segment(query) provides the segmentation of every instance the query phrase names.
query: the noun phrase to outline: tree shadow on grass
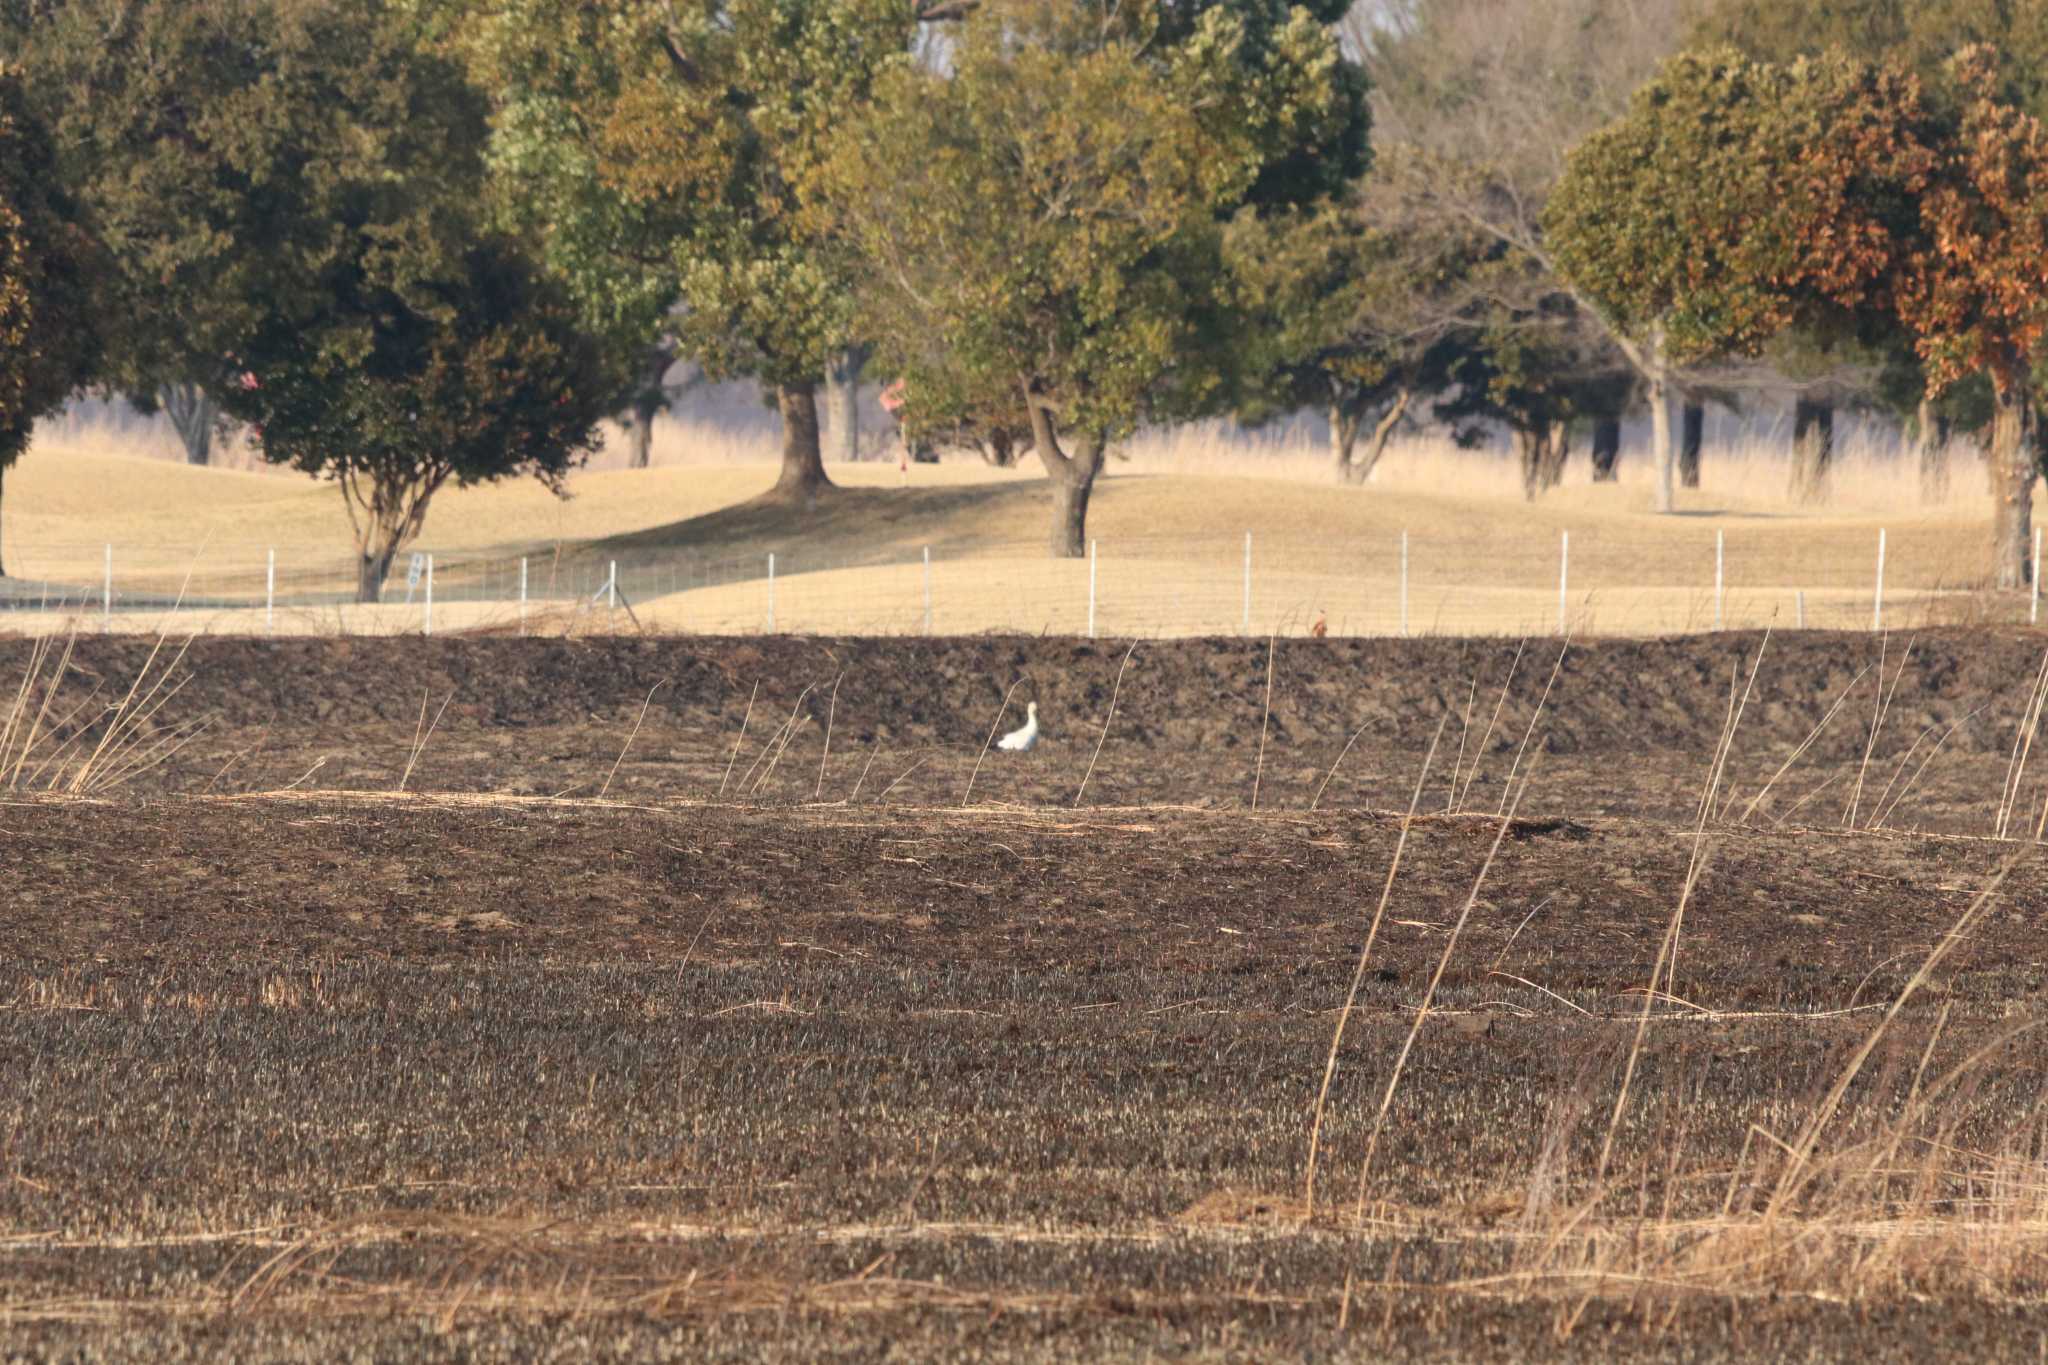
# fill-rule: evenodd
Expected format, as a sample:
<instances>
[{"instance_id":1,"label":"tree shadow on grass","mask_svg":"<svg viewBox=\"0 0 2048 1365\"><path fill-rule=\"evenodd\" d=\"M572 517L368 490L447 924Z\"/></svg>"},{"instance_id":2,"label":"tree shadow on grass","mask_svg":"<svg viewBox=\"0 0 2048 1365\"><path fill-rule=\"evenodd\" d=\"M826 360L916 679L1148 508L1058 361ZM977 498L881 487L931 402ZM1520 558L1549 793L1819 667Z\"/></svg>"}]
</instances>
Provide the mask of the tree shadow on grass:
<instances>
[{"instance_id":1,"label":"tree shadow on grass","mask_svg":"<svg viewBox=\"0 0 2048 1365\"><path fill-rule=\"evenodd\" d=\"M838 566L899 562L929 546L936 559L967 550L988 550L987 523L1026 509L1036 510L1049 496L1047 483L1018 481L933 488L884 489L839 487L807 502L769 494L701 515L587 543L577 553L625 556L673 552L727 559L777 552L793 572L823 558Z\"/></svg>"}]
</instances>

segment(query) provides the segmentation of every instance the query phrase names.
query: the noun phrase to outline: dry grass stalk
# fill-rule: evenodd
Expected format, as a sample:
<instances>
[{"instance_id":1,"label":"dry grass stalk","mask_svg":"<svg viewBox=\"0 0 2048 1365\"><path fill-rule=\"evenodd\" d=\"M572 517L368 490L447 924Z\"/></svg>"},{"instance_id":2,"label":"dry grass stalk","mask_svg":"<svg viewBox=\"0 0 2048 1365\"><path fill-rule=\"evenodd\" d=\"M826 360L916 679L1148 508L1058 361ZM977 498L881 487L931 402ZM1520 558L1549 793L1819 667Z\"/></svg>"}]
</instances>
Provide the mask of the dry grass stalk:
<instances>
[{"instance_id":1,"label":"dry grass stalk","mask_svg":"<svg viewBox=\"0 0 2048 1365\"><path fill-rule=\"evenodd\" d=\"M1885 720L1917 642L1910 639L1905 653L1888 690L1883 685L1884 644L1882 640L1878 676L1878 703L1875 709L1872 724L1844 820L1844 828L1855 829L1868 767Z\"/></svg>"},{"instance_id":2,"label":"dry grass stalk","mask_svg":"<svg viewBox=\"0 0 2048 1365\"><path fill-rule=\"evenodd\" d=\"M32 653L29 669L10 715L8 733L21 735L9 769L7 787L17 791L23 784L22 769L36 749L56 701L57 692L69 669L76 638L75 629L45 683L38 673L48 657L47 648ZM69 714L59 720L53 728L62 729L98 695L99 687L96 683L84 701L75 706ZM32 699L35 688L41 683L42 699L23 728L21 717L28 714L24 703ZM31 784L44 765L40 763L29 778ZM0 762L5 762L7 751L0 748ZM68 742L57 751L61 757Z\"/></svg>"},{"instance_id":3,"label":"dry grass stalk","mask_svg":"<svg viewBox=\"0 0 2048 1365\"><path fill-rule=\"evenodd\" d=\"M1765 1226L1783 1213L1796 1192L1824 1129L1832 1119L1848 1089L1907 1002L1964 938L2024 855L2010 856L1934 947L1848 1061L1790 1149L1787 1164L1765 1213Z\"/></svg>"},{"instance_id":4,"label":"dry grass stalk","mask_svg":"<svg viewBox=\"0 0 2048 1365\"><path fill-rule=\"evenodd\" d=\"M1502 800L1496 814L1504 814L1509 792L1513 786L1529 741L1535 730L1570 648L1570 640L1567 636L1531 717L1530 721L1517 748L1504 784Z\"/></svg>"},{"instance_id":5,"label":"dry grass stalk","mask_svg":"<svg viewBox=\"0 0 2048 1365\"><path fill-rule=\"evenodd\" d=\"M980 767L1000 728L1016 688L1022 684L1023 678L1013 681L1007 690L972 770L961 803L963 807L971 803L971 795Z\"/></svg>"},{"instance_id":6,"label":"dry grass stalk","mask_svg":"<svg viewBox=\"0 0 2048 1365\"><path fill-rule=\"evenodd\" d=\"M1946 728L1896 795L1887 804L1881 799L1870 826L1874 831L1883 829L1952 734L1986 708L1981 707ZM1901 759L1900 771L1904 769L1907 760ZM1912 750L1905 757L1910 760Z\"/></svg>"},{"instance_id":7,"label":"dry grass stalk","mask_svg":"<svg viewBox=\"0 0 2048 1365\"><path fill-rule=\"evenodd\" d=\"M1455 813L1458 804L1459 776L1462 771L1465 751L1470 737L1472 710L1476 701L1477 677L1475 672L1468 688L1468 700L1462 718L1458 751L1451 774L1444 813Z\"/></svg>"},{"instance_id":8,"label":"dry grass stalk","mask_svg":"<svg viewBox=\"0 0 2048 1365\"><path fill-rule=\"evenodd\" d=\"M740 732L736 737L717 796L722 799L725 795L731 772L745 737L754 703L758 695L759 684L757 680L753 685Z\"/></svg>"},{"instance_id":9,"label":"dry grass stalk","mask_svg":"<svg viewBox=\"0 0 2048 1365\"><path fill-rule=\"evenodd\" d=\"M662 679L652 686L644 699L633 727L609 771L597 795L600 800L604 798L632 743L639 732L651 703L652 697L659 688L668 684L669 679Z\"/></svg>"},{"instance_id":10,"label":"dry grass stalk","mask_svg":"<svg viewBox=\"0 0 2048 1365\"><path fill-rule=\"evenodd\" d=\"M1718 743L1710 774L1697 815L1702 821L1711 813L1713 798L1724 782L1735 735L1738 731L1741 717L1751 696L1758 671L1770 640L1770 633L1767 629L1752 662L1747 681L1744 685L1739 700L1735 696L1734 683L1739 667L1731 670L1731 709Z\"/></svg>"},{"instance_id":11,"label":"dry grass stalk","mask_svg":"<svg viewBox=\"0 0 2048 1365\"><path fill-rule=\"evenodd\" d=\"M1361 1165L1353 1221L1363 1224L1366 1193L1373 1164L1385 1123L1413 1046L1429 1014L1437 992L1505 836L1514 823L1515 814L1538 765L1531 763L1530 771L1516 791L1506 813L1500 817L1497 832L1450 933L1410 1029L1398 1053L1371 1130Z\"/></svg>"},{"instance_id":12,"label":"dry grass stalk","mask_svg":"<svg viewBox=\"0 0 2048 1365\"><path fill-rule=\"evenodd\" d=\"M34 641L10 706L0 718L0 784L13 791L34 787L83 796L111 790L164 764L211 726L209 718L191 718L162 729L155 723L188 682L176 673L191 643L190 636L161 669L156 666L167 636L159 636L144 664L119 703L102 711L95 741L92 722L79 723L100 697L101 685L96 682L84 698L58 713L60 689L70 673L76 638L74 630L59 653L47 636Z\"/></svg>"},{"instance_id":13,"label":"dry grass stalk","mask_svg":"<svg viewBox=\"0 0 2048 1365\"><path fill-rule=\"evenodd\" d=\"M2044 651L2042 662L2039 668L2015 737L1995 825L1995 838L2006 839L2011 816L2016 805L2028 757L2044 704L2048 699L2048 651Z\"/></svg>"},{"instance_id":14,"label":"dry grass stalk","mask_svg":"<svg viewBox=\"0 0 2048 1365\"><path fill-rule=\"evenodd\" d=\"M849 795L841 804L850 805L856 800L859 792L878 754L878 749L871 746L867 760L863 767L854 787Z\"/></svg>"},{"instance_id":15,"label":"dry grass stalk","mask_svg":"<svg viewBox=\"0 0 2048 1365\"><path fill-rule=\"evenodd\" d=\"M814 689L815 684L807 684L800 693L788 719L757 758L756 766L760 765L763 759L767 760L760 777L749 790L751 795L758 796L769 781L801 723L804 703ZM742 787L747 786L743 778ZM750 767L749 776L754 772Z\"/></svg>"},{"instance_id":16,"label":"dry grass stalk","mask_svg":"<svg viewBox=\"0 0 2048 1365\"><path fill-rule=\"evenodd\" d=\"M1352 733L1319 786L1309 808L1312 812L1317 809L1322 797L1342 762L1370 722L1368 721ZM1446 725L1448 720L1448 712L1443 720ZM1439 735L1442 728L1440 724Z\"/></svg>"},{"instance_id":17,"label":"dry grass stalk","mask_svg":"<svg viewBox=\"0 0 2048 1365\"><path fill-rule=\"evenodd\" d=\"M1321 1130L1328 1094L1334 1079L1340 1047L1376 938L1384 918L1434 756L1450 717L1447 712L1440 722L1425 755L1397 840L1380 896L1368 928L1347 994L1334 1029L1315 1105L1307 1157L1304 1190L1305 1218L1313 1219L1315 1204L1315 1185Z\"/></svg>"},{"instance_id":18,"label":"dry grass stalk","mask_svg":"<svg viewBox=\"0 0 2048 1365\"><path fill-rule=\"evenodd\" d=\"M1634 1031L1617 1098L1602 1144L1594 1184L1604 1183L1615 1143L1647 1034L1653 1002L1661 981L1668 982L1668 989L1675 993L1677 961L1687 907L1707 864L1709 848L1706 838L1708 813L1714 808L1718 784L1723 774L1722 759L1732 748L1741 709L1733 704L1709 770L1679 898L1664 933ZM1751 673L1753 679L1764 649L1761 644Z\"/></svg>"},{"instance_id":19,"label":"dry grass stalk","mask_svg":"<svg viewBox=\"0 0 2048 1365\"><path fill-rule=\"evenodd\" d=\"M880 803L904 781L926 762L928 756L920 756L901 774L877 795L876 804Z\"/></svg>"},{"instance_id":20,"label":"dry grass stalk","mask_svg":"<svg viewBox=\"0 0 2048 1365\"><path fill-rule=\"evenodd\" d=\"M828 716L817 781L814 791L814 800L822 799L822 789L829 757L832 731L836 713L836 695L844 675L843 669L835 678L831 691L828 706Z\"/></svg>"},{"instance_id":21,"label":"dry grass stalk","mask_svg":"<svg viewBox=\"0 0 2048 1365\"><path fill-rule=\"evenodd\" d=\"M1525 639L1519 642L1485 731L1473 752L1472 765L1450 808L1453 813L1465 806L1469 800L1470 790L1477 776L1492 734L1497 726L1527 643Z\"/></svg>"},{"instance_id":22,"label":"dry grass stalk","mask_svg":"<svg viewBox=\"0 0 2048 1365\"><path fill-rule=\"evenodd\" d=\"M1816 741L1857 685L1871 670L1867 665L1841 693L1808 734L1760 789L1745 808L1739 822L1746 824L1754 814L1776 784Z\"/></svg>"},{"instance_id":23,"label":"dry grass stalk","mask_svg":"<svg viewBox=\"0 0 2048 1365\"><path fill-rule=\"evenodd\" d=\"M67 788L77 795L105 784L95 781L95 773L101 763L134 743L134 738L170 698L162 694L195 638L189 634L160 674L151 681L150 673L167 637L159 635L138 674L102 732L99 742L73 773ZM181 687L180 683L172 689L171 696Z\"/></svg>"},{"instance_id":24,"label":"dry grass stalk","mask_svg":"<svg viewBox=\"0 0 2048 1365\"><path fill-rule=\"evenodd\" d=\"M1255 812L1258 806L1263 769L1263 761L1270 719L1272 693L1274 677L1274 658L1276 635L1269 635L1265 688L1260 737L1251 802L1251 809Z\"/></svg>"},{"instance_id":25,"label":"dry grass stalk","mask_svg":"<svg viewBox=\"0 0 2048 1365\"><path fill-rule=\"evenodd\" d=\"M1073 802L1073 807L1079 807L1105 742L1108 730L1113 722L1120 690L1121 681L1138 641L1134 639L1128 647L1117 672L1107 713L1096 745Z\"/></svg>"},{"instance_id":26,"label":"dry grass stalk","mask_svg":"<svg viewBox=\"0 0 2048 1365\"><path fill-rule=\"evenodd\" d=\"M436 711L431 724L426 724L423 731L417 727L414 741L396 790L401 793L405 791L411 775L429 740L454 693L452 688ZM424 724L428 695L424 691L419 721Z\"/></svg>"}]
</instances>

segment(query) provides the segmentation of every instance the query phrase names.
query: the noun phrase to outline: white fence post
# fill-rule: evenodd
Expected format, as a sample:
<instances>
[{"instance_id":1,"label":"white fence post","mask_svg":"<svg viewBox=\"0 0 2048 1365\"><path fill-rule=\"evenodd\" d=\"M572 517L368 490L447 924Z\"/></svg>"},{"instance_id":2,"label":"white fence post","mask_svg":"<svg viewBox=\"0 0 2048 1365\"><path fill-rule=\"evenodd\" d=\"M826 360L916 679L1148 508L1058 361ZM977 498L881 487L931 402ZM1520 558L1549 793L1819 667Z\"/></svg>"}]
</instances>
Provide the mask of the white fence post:
<instances>
[{"instance_id":1,"label":"white fence post","mask_svg":"<svg viewBox=\"0 0 2048 1365\"><path fill-rule=\"evenodd\" d=\"M1717 528L1716 535L1715 589L1715 604L1714 627L1717 632L1724 628L1724 616L1725 584L1724 571L1725 557L1724 530Z\"/></svg>"},{"instance_id":2,"label":"white fence post","mask_svg":"<svg viewBox=\"0 0 2048 1365\"><path fill-rule=\"evenodd\" d=\"M526 634L528 602L528 559L522 556L519 563L519 614L520 632L522 637Z\"/></svg>"},{"instance_id":3,"label":"white fence post","mask_svg":"<svg viewBox=\"0 0 2048 1365\"><path fill-rule=\"evenodd\" d=\"M775 553L769 552L767 564L767 608L768 612L767 627L768 633L774 633L776 628L775 579Z\"/></svg>"},{"instance_id":4,"label":"white fence post","mask_svg":"<svg viewBox=\"0 0 2048 1365\"><path fill-rule=\"evenodd\" d=\"M2030 606L2030 624L2038 624L2040 599L2041 595L2040 576L2042 552L2042 527L2036 523L2034 530Z\"/></svg>"},{"instance_id":5,"label":"white fence post","mask_svg":"<svg viewBox=\"0 0 2048 1365\"><path fill-rule=\"evenodd\" d=\"M1879 534L1873 616L1873 631L1882 630L1882 616L1885 562L1887 537L1885 528L1881 528Z\"/></svg>"},{"instance_id":6,"label":"white fence post","mask_svg":"<svg viewBox=\"0 0 2048 1365\"><path fill-rule=\"evenodd\" d=\"M111 582L113 558L111 544L105 544L104 557L103 590L103 628L109 627L111 622Z\"/></svg>"},{"instance_id":7,"label":"white fence post","mask_svg":"<svg viewBox=\"0 0 2048 1365\"><path fill-rule=\"evenodd\" d=\"M1567 605L1569 546L1569 531L1561 531L1558 595L1558 631L1560 635L1568 633L1568 609Z\"/></svg>"},{"instance_id":8,"label":"white fence post","mask_svg":"<svg viewBox=\"0 0 2048 1365\"><path fill-rule=\"evenodd\" d=\"M276 555L273 547L268 550L266 577L266 633L274 633L274 608Z\"/></svg>"},{"instance_id":9,"label":"white fence post","mask_svg":"<svg viewBox=\"0 0 2048 1365\"><path fill-rule=\"evenodd\" d=\"M1244 550L1242 626L1242 633L1249 635L1251 631L1252 597L1252 533L1248 530L1245 535Z\"/></svg>"},{"instance_id":10,"label":"white fence post","mask_svg":"<svg viewBox=\"0 0 2048 1365\"><path fill-rule=\"evenodd\" d=\"M930 636L933 625L931 567L931 554L929 544L923 547L923 587L924 609L923 619L924 633Z\"/></svg>"},{"instance_id":11,"label":"white fence post","mask_svg":"<svg viewBox=\"0 0 2048 1365\"><path fill-rule=\"evenodd\" d=\"M1400 634L1404 639L1409 633L1409 532L1405 529L1401 532L1399 578L1399 626Z\"/></svg>"},{"instance_id":12,"label":"white fence post","mask_svg":"<svg viewBox=\"0 0 2048 1365\"><path fill-rule=\"evenodd\" d=\"M1087 617L1087 636L1092 639L1096 637L1097 551L1097 541L1091 537L1089 544L1088 598Z\"/></svg>"},{"instance_id":13,"label":"white fence post","mask_svg":"<svg viewBox=\"0 0 2048 1365\"><path fill-rule=\"evenodd\" d=\"M617 564L615 559L609 562L609 574L606 587L608 609L616 610L617 604Z\"/></svg>"},{"instance_id":14,"label":"white fence post","mask_svg":"<svg viewBox=\"0 0 2048 1365\"><path fill-rule=\"evenodd\" d=\"M1803 631L1806 626L1805 597L1803 589L1795 591L1796 628Z\"/></svg>"},{"instance_id":15,"label":"white fence post","mask_svg":"<svg viewBox=\"0 0 2048 1365\"><path fill-rule=\"evenodd\" d=\"M431 553L425 556L424 577L424 600L423 633L431 637L433 626L434 557Z\"/></svg>"}]
</instances>

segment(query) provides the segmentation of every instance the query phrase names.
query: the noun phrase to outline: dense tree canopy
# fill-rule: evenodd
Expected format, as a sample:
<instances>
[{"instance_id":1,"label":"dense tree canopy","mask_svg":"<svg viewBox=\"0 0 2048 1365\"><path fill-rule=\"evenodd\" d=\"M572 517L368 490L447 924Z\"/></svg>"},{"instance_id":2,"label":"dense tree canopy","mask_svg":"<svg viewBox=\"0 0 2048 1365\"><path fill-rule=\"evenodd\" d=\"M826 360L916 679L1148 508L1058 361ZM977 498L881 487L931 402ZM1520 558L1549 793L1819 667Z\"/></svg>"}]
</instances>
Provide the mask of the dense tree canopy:
<instances>
[{"instance_id":1,"label":"dense tree canopy","mask_svg":"<svg viewBox=\"0 0 2048 1365\"><path fill-rule=\"evenodd\" d=\"M342 201L376 196L378 179L397 158L420 168L474 156L474 140L437 147L429 138L453 135L463 122L433 104L474 104L463 85L437 77L438 62L418 50L388 4L335 0L52 0L0 10L0 32L25 65L30 98L54 132L60 174L105 249L109 269L96 284L108 326L104 382L149 404L159 392L216 394L233 372L228 357L269 309L302 298L317 275L305 267L347 247L351 223ZM200 452L211 404L197 403L187 448Z\"/></svg>"},{"instance_id":2,"label":"dense tree canopy","mask_svg":"<svg viewBox=\"0 0 2048 1365\"><path fill-rule=\"evenodd\" d=\"M2019 104L2023 95L2008 83L1999 53L1986 46L1960 52L1950 66L1960 110L1936 146L1936 168L1919 201L1921 221L1917 255L1899 290L1900 316L1915 335L1932 383L1939 388L1973 373L1988 376L1996 401L1989 456L1994 509L1993 572L1997 587L2012 588L2028 582L2032 491L2040 475L2039 457L2028 433L2040 395L2034 375L2048 328L2048 130Z\"/></svg>"},{"instance_id":3,"label":"dense tree canopy","mask_svg":"<svg viewBox=\"0 0 2048 1365\"><path fill-rule=\"evenodd\" d=\"M335 477L356 524L363 565L360 594L374 600L393 553L415 534L439 485L526 471L552 481L590 438L591 404L617 392L620 380L600 366L566 306L523 265L519 244L493 234L483 216L486 107L440 43L438 6L381 0L58 0L6 10L9 38L27 55L29 94L55 128L57 178L76 187L81 214L113 264L95 283L94 304L111 338L106 381L130 392L177 379L202 383L255 428L264 457Z\"/></svg>"},{"instance_id":4,"label":"dense tree canopy","mask_svg":"<svg viewBox=\"0 0 2048 1365\"><path fill-rule=\"evenodd\" d=\"M1414 229L1362 195L1286 213L1241 212L1232 223L1225 245L1241 318L1238 417L1254 423L1309 407L1327 412L1337 473L1346 483L1369 481L1394 431L1434 394L1451 385L1451 370L1468 342L1472 276L1493 248L1490 242ZM1356 447L1368 424L1374 429L1364 452Z\"/></svg>"},{"instance_id":5,"label":"dense tree canopy","mask_svg":"<svg viewBox=\"0 0 2048 1365\"><path fill-rule=\"evenodd\" d=\"M718 375L754 374L775 392L786 432L779 493L806 498L829 486L820 457L815 391L831 359L852 341L853 300L846 257L816 219L799 214L798 191L822 158L834 125L856 117L879 70L906 58L918 16L907 0L716 0L686 7L650 0L595 7L568 0L481 0L467 36L479 76L496 105L493 153L513 220L540 236L547 258L606 335L642 345L664 329L675 332L682 350Z\"/></svg>"},{"instance_id":6,"label":"dense tree canopy","mask_svg":"<svg viewBox=\"0 0 2048 1365\"><path fill-rule=\"evenodd\" d=\"M1777 66L1753 62L1726 48L1676 56L1637 92L1625 117L1581 142L1543 218L1548 246L1566 279L1633 351L1653 383L1679 365L1729 354L1751 355L1802 318L1884 308L1900 277L1916 223L1918 196L1932 165L1922 134L1926 119L1913 81L1840 57ZM1660 507L1671 506L1671 462L1660 467Z\"/></svg>"},{"instance_id":7,"label":"dense tree canopy","mask_svg":"<svg viewBox=\"0 0 2048 1365\"><path fill-rule=\"evenodd\" d=\"M997 426L1013 412L1025 417L1054 489L1053 553L1082 554L1088 498L1107 446L1143 421L1181 417L1227 405L1238 352L1224 235L1233 214L1313 201L1363 167L1363 85L1328 29L1307 11L1221 3L1186 12L1147 3L1106 9L1059 0L1000 0L979 6L959 31L946 69L897 65L878 85L872 110L851 122L813 179L814 204L858 250L867 333L877 339L884 368L905 376L909 401L927 415Z\"/></svg>"},{"instance_id":8,"label":"dense tree canopy","mask_svg":"<svg viewBox=\"0 0 2048 1365\"><path fill-rule=\"evenodd\" d=\"M20 70L0 65L0 479L26 449L36 419L53 411L93 376L100 356L100 337L90 293L104 262L76 219L76 211L57 174L49 138L27 103Z\"/></svg>"},{"instance_id":9,"label":"dense tree canopy","mask_svg":"<svg viewBox=\"0 0 2048 1365\"><path fill-rule=\"evenodd\" d=\"M377 601L395 555L419 534L433 494L450 481L462 485L527 474L555 489L580 455L598 444L595 427L614 391L598 344L578 327L577 312L557 286L541 277L512 244L487 236L472 244L422 235L390 255L362 253L332 263L316 308L273 314L257 325L241 356L247 376L227 389L229 407L255 426L265 457L338 482L355 529L359 548L358 600Z\"/></svg>"}]
</instances>

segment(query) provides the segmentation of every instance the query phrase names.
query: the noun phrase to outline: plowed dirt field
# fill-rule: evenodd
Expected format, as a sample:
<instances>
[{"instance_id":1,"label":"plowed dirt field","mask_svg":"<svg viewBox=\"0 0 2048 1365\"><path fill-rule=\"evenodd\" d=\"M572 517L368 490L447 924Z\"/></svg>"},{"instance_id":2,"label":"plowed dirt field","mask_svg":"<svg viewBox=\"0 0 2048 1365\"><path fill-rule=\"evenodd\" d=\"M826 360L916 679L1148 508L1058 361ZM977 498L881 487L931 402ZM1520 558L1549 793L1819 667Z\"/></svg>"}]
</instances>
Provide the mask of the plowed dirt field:
<instances>
[{"instance_id":1,"label":"plowed dirt field","mask_svg":"<svg viewBox=\"0 0 2048 1365\"><path fill-rule=\"evenodd\" d=\"M2034 838L2048 794L2048 754L2029 754L2040 637L1954 632L1913 639L1820 635L1603 643L1295 642L1264 641L952 640L232 641L79 640L67 660L0 643L0 1355L154 1359L1258 1359L2037 1359L2048 1337L2048 1119L2042 1088L2048 885ZM1034 698L1047 740L1029 755L981 751Z\"/></svg>"}]
</instances>

